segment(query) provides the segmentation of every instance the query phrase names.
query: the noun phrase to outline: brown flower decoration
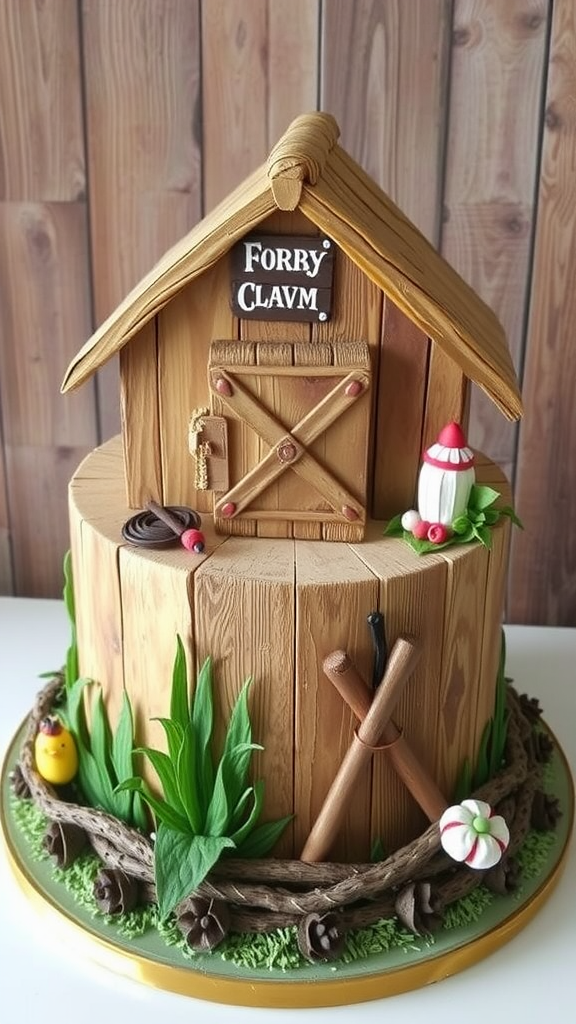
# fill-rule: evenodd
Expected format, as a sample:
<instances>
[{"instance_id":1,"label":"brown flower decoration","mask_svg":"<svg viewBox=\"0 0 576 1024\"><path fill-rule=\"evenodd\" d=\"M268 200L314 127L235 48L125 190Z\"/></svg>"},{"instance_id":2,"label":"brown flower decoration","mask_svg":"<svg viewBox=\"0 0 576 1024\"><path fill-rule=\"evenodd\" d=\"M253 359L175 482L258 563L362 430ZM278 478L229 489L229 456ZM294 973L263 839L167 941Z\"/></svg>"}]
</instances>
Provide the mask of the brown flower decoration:
<instances>
[{"instance_id":1,"label":"brown flower decoration","mask_svg":"<svg viewBox=\"0 0 576 1024\"><path fill-rule=\"evenodd\" d=\"M20 799L31 799L31 792L22 772L21 765L17 763L14 768L10 773L9 778L12 791L15 796Z\"/></svg>"},{"instance_id":2,"label":"brown flower decoration","mask_svg":"<svg viewBox=\"0 0 576 1024\"><path fill-rule=\"evenodd\" d=\"M223 901L198 897L190 897L181 904L177 917L177 924L188 945L193 949L199 951L209 951L217 947L223 940L229 931L230 917L227 905Z\"/></svg>"},{"instance_id":3,"label":"brown flower decoration","mask_svg":"<svg viewBox=\"0 0 576 1024\"><path fill-rule=\"evenodd\" d=\"M104 913L110 915L117 915L130 912L136 905L138 900L138 881L133 877L126 874L121 869L102 869L94 882L93 893L97 906Z\"/></svg>"},{"instance_id":4,"label":"brown flower decoration","mask_svg":"<svg viewBox=\"0 0 576 1024\"><path fill-rule=\"evenodd\" d=\"M538 789L534 795L531 814L531 826L538 831L547 831L554 830L562 814L559 803L557 798Z\"/></svg>"},{"instance_id":5,"label":"brown flower decoration","mask_svg":"<svg viewBox=\"0 0 576 1024\"><path fill-rule=\"evenodd\" d=\"M43 843L44 848L52 858L57 867L66 868L74 862L86 844L86 834L80 827L73 824L53 821L49 826L44 836Z\"/></svg>"},{"instance_id":6,"label":"brown flower decoration","mask_svg":"<svg viewBox=\"0 0 576 1024\"><path fill-rule=\"evenodd\" d=\"M328 912L324 914L311 913L302 918L298 927L297 938L298 946L302 955L311 961L332 960L336 959L344 952L345 936L341 928L339 916L333 912Z\"/></svg>"},{"instance_id":7,"label":"brown flower decoration","mask_svg":"<svg viewBox=\"0 0 576 1024\"><path fill-rule=\"evenodd\" d=\"M514 857L504 857L499 863L485 873L483 878L483 882L489 890L498 895L507 895L516 891L520 881L520 867L517 861Z\"/></svg>"},{"instance_id":8,"label":"brown flower decoration","mask_svg":"<svg viewBox=\"0 0 576 1024\"><path fill-rule=\"evenodd\" d=\"M429 934L438 929L442 922L442 917L430 883L426 881L409 884L398 893L395 903L395 912L401 923L414 933L421 936Z\"/></svg>"}]
</instances>

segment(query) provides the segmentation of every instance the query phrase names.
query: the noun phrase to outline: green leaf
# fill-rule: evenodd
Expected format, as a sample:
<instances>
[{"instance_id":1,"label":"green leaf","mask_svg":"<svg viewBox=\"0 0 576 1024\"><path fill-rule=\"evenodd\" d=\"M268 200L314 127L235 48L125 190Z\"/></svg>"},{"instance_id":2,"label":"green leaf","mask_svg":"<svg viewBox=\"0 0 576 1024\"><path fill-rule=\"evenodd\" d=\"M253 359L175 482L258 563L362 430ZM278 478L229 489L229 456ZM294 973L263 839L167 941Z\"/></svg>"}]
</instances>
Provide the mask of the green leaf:
<instances>
[{"instance_id":1,"label":"green leaf","mask_svg":"<svg viewBox=\"0 0 576 1024\"><path fill-rule=\"evenodd\" d=\"M475 510L483 510L491 505L500 497L500 493L489 486L481 485L473 485L469 496L468 507Z\"/></svg>"},{"instance_id":2,"label":"green leaf","mask_svg":"<svg viewBox=\"0 0 576 1024\"><path fill-rule=\"evenodd\" d=\"M175 776L182 806L190 824L191 831L197 834L201 833L203 822L203 815L196 782L196 737L193 725L190 721L184 733L176 764Z\"/></svg>"},{"instance_id":3,"label":"green leaf","mask_svg":"<svg viewBox=\"0 0 576 1024\"><path fill-rule=\"evenodd\" d=\"M255 828L238 849L237 855L240 857L259 857L267 855L273 847L290 821L294 816L290 815L273 822L265 823Z\"/></svg>"},{"instance_id":4,"label":"green leaf","mask_svg":"<svg viewBox=\"0 0 576 1024\"><path fill-rule=\"evenodd\" d=\"M206 814L208 802L204 795L212 792L214 786L215 776L211 750L211 742L214 716L213 703L212 660L207 658L201 668L197 681L192 704L192 720L196 741L195 779L199 798L199 804L202 817Z\"/></svg>"},{"instance_id":5,"label":"green leaf","mask_svg":"<svg viewBox=\"0 0 576 1024\"><path fill-rule=\"evenodd\" d=\"M248 786L237 802L235 807L231 811L229 823L229 829L231 836L240 826L245 816L249 800L252 795L254 790L254 786Z\"/></svg>"},{"instance_id":6,"label":"green leaf","mask_svg":"<svg viewBox=\"0 0 576 1024\"><path fill-rule=\"evenodd\" d=\"M133 757L133 744L134 736L132 711L130 701L125 690L122 699L122 704L117 726L112 738L111 757L115 777L114 784L121 782L133 776L134 772ZM116 794L116 800L119 816L125 820L132 818L133 800L129 792Z\"/></svg>"},{"instance_id":7,"label":"green leaf","mask_svg":"<svg viewBox=\"0 0 576 1024\"><path fill-rule=\"evenodd\" d=\"M486 526L474 526L473 531L474 535L486 548L491 549L492 537L490 529Z\"/></svg>"},{"instance_id":8,"label":"green leaf","mask_svg":"<svg viewBox=\"0 0 576 1024\"><path fill-rule=\"evenodd\" d=\"M91 721L90 742L91 750L97 762L102 768L102 772L108 775L112 761L111 757L112 739L107 714L104 706L101 688L99 686L94 693L91 710Z\"/></svg>"},{"instance_id":9,"label":"green leaf","mask_svg":"<svg viewBox=\"0 0 576 1024\"><path fill-rule=\"evenodd\" d=\"M471 542L474 538L474 526L470 522L466 531L458 536L458 543L467 543Z\"/></svg>"},{"instance_id":10,"label":"green leaf","mask_svg":"<svg viewBox=\"0 0 576 1024\"><path fill-rule=\"evenodd\" d=\"M89 736L86 721L83 696L85 687L92 684L91 680L87 678L78 678L74 683L67 691L66 709L71 728L77 742L81 742L83 746L89 749Z\"/></svg>"},{"instance_id":11,"label":"green leaf","mask_svg":"<svg viewBox=\"0 0 576 1024\"><path fill-rule=\"evenodd\" d=\"M79 675L77 642L76 637L74 596L72 572L71 554L69 550L65 555L63 565L64 582L63 597L71 628L71 635L70 644L67 650L65 665L65 686L68 690L75 682Z\"/></svg>"},{"instance_id":12,"label":"green leaf","mask_svg":"<svg viewBox=\"0 0 576 1024\"><path fill-rule=\"evenodd\" d=\"M264 780L259 780L247 791L253 793L253 805L249 815L243 825L233 832L231 837L239 847L254 829L262 811L264 796ZM242 805L245 806L246 802L244 799L245 793L241 798ZM238 816L234 812L233 817Z\"/></svg>"},{"instance_id":13,"label":"green leaf","mask_svg":"<svg viewBox=\"0 0 576 1024\"><path fill-rule=\"evenodd\" d=\"M154 854L155 860L155 878L160 917L164 920L181 900L197 889L219 858L223 850L234 846L233 841L227 837L187 836L175 832L161 824L157 831Z\"/></svg>"},{"instance_id":14,"label":"green leaf","mask_svg":"<svg viewBox=\"0 0 576 1024\"><path fill-rule=\"evenodd\" d=\"M64 586L63 593L63 597L70 624L75 625L75 609L73 585L71 553L69 549L64 555L63 564Z\"/></svg>"},{"instance_id":15,"label":"green leaf","mask_svg":"<svg viewBox=\"0 0 576 1024\"><path fill-rule=\"evenodd\" d=\"M78 781L81 789L87 801L92 808L102 807L102 801L100 773L97 765L88 748L77 738L76 740L78 752L79 765L78 766Z\"/></svg>"},{"instance_id":16,"label":"green leaf","mask_svg":"<svg viewBox=\"0 0 576 1024\"><path fill-rule=\"evenodd\" d=\"M179 814L167 803L158 799L149 789L141 778L134 777L123 782L116 788L116 792L129 791L134 791L142 796L154 813L158 822L162 822L169 828L190 836L190 831L188 823L185 817Z\"/></svg>"},{"instance_id":17,"label":"green leaf","mask_svg":"<svg viewBox=\"0 0 576 1024\"><path fill-rule=\"evenodd\" d=\"M422 554L436 552L455 543L455 538L453 537L444 542L439 544L435 544L425 539L421 540L415 537L410 532L404 531L404 538L407 542L418 555Z\"/></svg>"},{"instance_id":18,"label":"green leaf","mask_svg":"<svg viewBox=\"0 0 576 1024\"><path fill-rule=\"evenodd\" d=\"M457 781L454 793L454 801L458 803L469 797L473 790L471 765L469 758L466 758L463 763L460 775Z\"/></svg>"},{"instance_id":19,"label":"green leaf","mask_svg":"<svg viewBox=\"0 0 576 1024\"><path fill-rule=\"evenodd\" d=\"M515 525L521 529L525 529L524 528L523 524L516 514L514 510L511 506L504 506L498 510L500 514L506 516L511 519L514 525Z\"/></svg>"},{"instance_id":20,"label":"green leaf","mask_svg":"<svg viewBox=\"0 0 576 1024\"><path fill-rule=\"evenodd\" d=\"M253 750L262 750L260 745L249 743L242 743L224 753L217 770L214 787L206 816L205 830L207 835L215 836L224 834L228 829L235 806L245 790L250 762Z\"/></svg>"},{"instance_id":21,"label":"green leaf","mask_svg":"<svg viewBox=\"0 0 576 1024\"><path fill-rule=\"evenodd\" d=\"M150 721L157 721L162 727L166 737L169 755L174 765L177 761L185 731L180 724L174 722L170 719L164 718L154 718Z\"/></svg>"},{"instance_id":22,"label":"green leaf","mask_svg":"<svg viewBox=\"0 0 576 1024\"><path fill-rule=\"evenodd\" d=\"M144 832L147 832L149 827L148 818L145 809L145 805L142 797L140 793L134 790L131 795L132 801L130 818L134 826Z\"/></svg>"},{"instance_id":23,"label":"green leaf","mask_svg":"<svg viewBox=\"0 0 576 1024\"><path fill-rule=\"evenodd\" d=\"M499 521L501 514L500 510L494 509L487 509L484 514L485 521L487 525L493 525Z\"/></svg>"},{"instance_id":24,"label":"green leaf","mask_svg":"<svg viewBox=\"0 0 576 1024\"><path fill-rule=\"evenodd\" d=\"M470 528L470 520L468 516L463 514L456 517L452 523L452 528L455 534L460 535L465 534Z\"/></svg>"},{"instance_id":25,"label":"green leaf","mask_svg":"<svg viewBox=\"0 0 576 1024\"><path fill-rule=\"evenodd\" d=\"M136 748L135 753L142 754L149 760L161 784L165 800L178 815L185 816L185 809L181 800L176 775L176 769L169 756L163 752L149 747Z\"/></svg>"},{"instance_id":26,"label":"green leaf","mask_svg":"<svg viewBox=\"0 0 576 1024\"><path fill-rule=\"evenodd\" d=\"M402 521L402 514L398 514L391 519L387 524L384 530L384 535L393 536L402 536L403 532Z\"/></svg>"},{"instance_id":27,"label":"green leaf","mask_svg":"<svg viewBox=\"0 0 576 1024\"><path fill-rule=\"evenodd\" d=\"M173 668L170 713L171 720L185 730L189 721L188 687L186 658L181 636L177 636L177 650Z\"/></svg>"}]
</instances>

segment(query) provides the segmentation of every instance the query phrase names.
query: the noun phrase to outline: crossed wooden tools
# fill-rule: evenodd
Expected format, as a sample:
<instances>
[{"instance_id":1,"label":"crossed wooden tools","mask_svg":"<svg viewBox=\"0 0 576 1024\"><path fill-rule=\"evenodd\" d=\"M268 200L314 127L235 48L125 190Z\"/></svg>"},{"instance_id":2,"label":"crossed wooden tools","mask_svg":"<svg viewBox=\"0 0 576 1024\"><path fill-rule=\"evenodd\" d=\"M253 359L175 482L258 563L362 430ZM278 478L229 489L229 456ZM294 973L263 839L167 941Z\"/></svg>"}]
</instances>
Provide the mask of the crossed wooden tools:
<instances>
[{"instance_id":1,"label":"crossed wooden tools","mask_svg":"<svg viewBox=\"0 0 576 1024\"><path fill-rule=\"evenodd\" d=\"M325 859L338 833L355 788L359 774L377 750L384 749L398 775L431 822L438 820L449 804L418 759L391 717L394 708L421 654L421 647L415 639L401 635L394 645L381 683L374 695L354 667L345 651L337 650L324 659L323 668L325 673L360 721L352 742L343 760L301 854L301 860L311 863Z\"/></svg>"}]
</instances>

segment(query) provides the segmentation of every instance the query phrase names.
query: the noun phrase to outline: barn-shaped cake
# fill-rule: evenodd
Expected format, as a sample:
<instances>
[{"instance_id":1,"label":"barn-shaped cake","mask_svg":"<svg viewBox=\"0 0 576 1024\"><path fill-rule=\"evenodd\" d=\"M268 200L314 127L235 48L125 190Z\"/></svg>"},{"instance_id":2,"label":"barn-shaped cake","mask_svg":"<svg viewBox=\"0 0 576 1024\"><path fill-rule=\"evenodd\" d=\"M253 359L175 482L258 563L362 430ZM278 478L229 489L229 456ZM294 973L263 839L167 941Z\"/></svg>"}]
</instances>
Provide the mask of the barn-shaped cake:
<instances>
[{"instance_id":1,"label":"barn-shaped cake","mask_svg":"<svg viewBox=\"0 0 576 1024\"><path fill-rule=\"evenodd\" d=\"M120 353L123 435L93 452L80 467L70 486L71 539L81 673L100 683L113 719L125 688L136 711L139 740L162 745L161 729L149 719L166 714L176 635L182 636L191 675L206 655L214 657L220 728L247 674L255 677L250 699L254 735L266 748L257 755L257 771L266 781L265 815L295 815L278 851L300 854L354 733L355 717L325 674L324 659L343 650L366 681L374 674L373 634L367 620L375 612L382 616L389 648L400 633L416 636L423 654L393 714L435 791L450 797L465 759L473 762L494 701L508 544L508 521L493 526L491 547L471 543L419 557L399 539L383 536L383 521L413 505L422 452L448 421L465 422L468 380L480 386L508 418L522 413L518 388L502 329L491 312L337 142L338 128L332 116L319 113L297 118L258 171L164 256L71 362L63 390L81 385L113 354ZM336 859L365 859L377 837L388 851L418 834L427 818L384 753L367 766L330 854ZM202 515L204 552L133 546L121 531L127 519L152 501L162 506L190 507ZM507 482L494 464L476 454L476 478L509 497Z\"/></svg>"}]
</instances>

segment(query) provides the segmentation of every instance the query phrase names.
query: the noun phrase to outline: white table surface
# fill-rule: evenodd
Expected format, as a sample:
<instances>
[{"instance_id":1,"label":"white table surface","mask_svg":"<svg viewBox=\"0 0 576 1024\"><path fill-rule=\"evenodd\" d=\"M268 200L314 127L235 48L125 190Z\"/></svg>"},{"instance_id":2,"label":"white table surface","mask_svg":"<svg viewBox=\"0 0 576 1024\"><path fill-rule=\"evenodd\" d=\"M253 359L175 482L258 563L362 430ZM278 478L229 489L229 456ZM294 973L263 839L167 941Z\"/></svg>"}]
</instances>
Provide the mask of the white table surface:
<instances>
[{"instance_id":1,"label":"white table surface","mask_svg":"<svg viewBox=\"0 0 576 1024\"><path fill-rule=\"evenodd\" d=\"M225 1006L158 991L116 975L80 957L77 950L46 933L32 905L28 903L15 882L2 851L0 855L0 945L2 1020L10 1023L20 1016L27 1021L53 1020L58 1024L131 1021L135 1024L181 1023L202 1015L203 1024L225 1024L267 1021L290 1022L355 1021L406 1024L422 1021L449 1024L530 1024L545 1021L570 1022L576 1020L576 845L573 840L565 871L554 893L530 924L500 951L458 975L424 989L355 1006L301 1010L275 1010ZM1 690L0 743L4 752L40 685L37 674L60 666L70 637L62 602L31 599L0 598L0 686ZM576 630L518 627L507 627L507 671L521 692L540 697L547 722L555 732L574 771L576 764Z\"/></svg>"}]
</instances>

